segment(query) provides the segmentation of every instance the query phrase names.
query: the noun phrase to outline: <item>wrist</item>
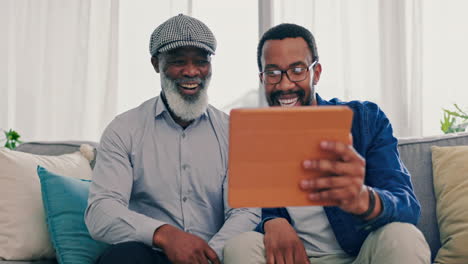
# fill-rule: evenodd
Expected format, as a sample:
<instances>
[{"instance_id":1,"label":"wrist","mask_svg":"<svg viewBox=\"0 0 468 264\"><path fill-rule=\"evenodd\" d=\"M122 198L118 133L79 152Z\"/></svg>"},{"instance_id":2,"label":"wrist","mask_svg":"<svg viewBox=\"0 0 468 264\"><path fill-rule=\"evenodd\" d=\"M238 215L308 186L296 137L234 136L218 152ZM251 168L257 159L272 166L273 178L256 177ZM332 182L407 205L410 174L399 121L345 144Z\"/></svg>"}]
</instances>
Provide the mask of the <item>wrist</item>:
<instances>
[{"instance_id":1,"label":"wrist","mask_svg":"<svg viewBox=\"0 0 468 264\"><path fill-rule=\"evenodd\" d=\"M170 233L172 233L175 228L172 226L168 224L164 224L156 229L154 232L153 237L153 244L154 246L162 249L166 243L168 239L169 237L170 239Z\"/></svg>"},{"instance_id":2,"label":"wrist","mask_svg":"<svg viewBox=\"0 0 468 264\"><path fill-rule=\"evenodd\" d=\"M358 206L356 208L355 212L353 212L353 214L358 215L364 214L369 208L370 198L370 192L369 188L365 185L364 184L363 189L360 194Z\"/></svg>"},{"instance_id":3,"label":"wrist","mask_svg":"<svg viewBox=\"0 0 468 264\"><path fill-rule=\"evenodd\" d=\"M274 218L270 219L265 222L264 223L263 228L265 233L270 229L275 228L271 226L276 226L274 225L284 223L289 224L289 222L284 218L280 217L276 218Z\"/></svg>"},{"instance_id":4,"label":"wrist","mask_svg":"<svg viewBox=\"0 0 468 264\"><path fill-rule=\"evenodd\" d=\"M375 209L376 201L376 195L372 188L368 186L364 186L364 191L360 194L361 196L360 201L358 204L357 209L353 214L358 217L364 219L368 219L373 213Z\"/></svg>"}]
</instances>

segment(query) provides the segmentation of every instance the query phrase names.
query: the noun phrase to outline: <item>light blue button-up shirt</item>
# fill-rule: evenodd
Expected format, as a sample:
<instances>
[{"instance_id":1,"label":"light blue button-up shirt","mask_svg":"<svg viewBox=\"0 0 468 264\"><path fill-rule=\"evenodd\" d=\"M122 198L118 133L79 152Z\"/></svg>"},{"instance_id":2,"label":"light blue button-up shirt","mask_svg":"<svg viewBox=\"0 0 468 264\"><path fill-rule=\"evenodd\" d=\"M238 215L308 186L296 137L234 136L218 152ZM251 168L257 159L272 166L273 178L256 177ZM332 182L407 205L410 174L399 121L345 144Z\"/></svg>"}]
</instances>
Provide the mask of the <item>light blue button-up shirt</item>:
<instances>
[{"instance_id":1,"label":"light blue button-up shirt","mask_svg":"<svg viewBox=\"0 0 468 264\"><path fill-rule=\"evenodd\" d=\"M128 241L140 241L152 247L154 231L162 225L169 224L200 237L208 242L222 260L222 250L227 239L242 232L253 230L260 220L260 209L232 209L227 204L227 164L228 142L228 116L210 105L205 113L185 129L174 122L160 96L147 101L140 106L116 117L109 125L102 135L93 176L85 218L88 229L94 238L112 244Z\"/></svg>"}]
</instances>

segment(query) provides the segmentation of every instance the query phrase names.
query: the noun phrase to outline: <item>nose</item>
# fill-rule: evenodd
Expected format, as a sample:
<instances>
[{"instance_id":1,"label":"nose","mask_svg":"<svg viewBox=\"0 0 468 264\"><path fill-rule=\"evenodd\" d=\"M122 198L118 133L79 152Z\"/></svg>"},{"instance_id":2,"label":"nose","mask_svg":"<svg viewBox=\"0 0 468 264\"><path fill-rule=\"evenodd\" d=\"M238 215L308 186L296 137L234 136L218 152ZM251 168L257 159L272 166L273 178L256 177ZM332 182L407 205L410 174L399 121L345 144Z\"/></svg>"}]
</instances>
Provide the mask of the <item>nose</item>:
<instances>
[{"instance_id":1,"label":"nose","mask_svg":"<svg viewBox=\"0 0 468 264\"><path fill-rule=\"evenodd\" d=\"M200 69L194 63L190 61L184 67L182 72L184 76L189 77L195 77L199 75L200 73Z\"/></svg>"},{"instance_id":2,"label":"nose","mask_svg":"<svg viewBox=\"0 0 468 264\"><path fill-rule=\"evenodd\" d=\"M294 88L296 84L294 82L290 81L286 73L283 73L281 80L277 85L277 89L280 90L286 91Z\"/></svg>"}]
</instances>

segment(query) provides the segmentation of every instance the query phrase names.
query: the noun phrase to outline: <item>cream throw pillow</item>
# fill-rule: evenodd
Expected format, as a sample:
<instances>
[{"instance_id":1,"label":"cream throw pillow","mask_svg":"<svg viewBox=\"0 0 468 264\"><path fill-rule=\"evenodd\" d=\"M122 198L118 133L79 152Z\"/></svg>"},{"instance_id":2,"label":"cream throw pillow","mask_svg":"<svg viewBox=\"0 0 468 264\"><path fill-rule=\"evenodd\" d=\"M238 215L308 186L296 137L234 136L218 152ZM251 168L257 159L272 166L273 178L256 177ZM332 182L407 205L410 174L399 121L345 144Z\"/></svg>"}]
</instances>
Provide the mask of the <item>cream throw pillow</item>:
<instances>
[{"instance_id":1,"label":"cream throw pillow","mask_svg":"<svg viewBox=\"0 0 468 264\"><path fill-rule=\"evenodd\" d=\"M49 235L46 224L39 179L36 170L39 165L55 173L76 178L91 179L92 172L89 162L92 158L89 154L90 145L82 145L81 149L84 154L78 152L57 156L51 156L37 155L15 151L0 147L0 260L34 260L44 258L55 258L55 253Z\"/></svg>"},{"instance_id":2,"label":"cream throw pillow","mask_svg":"<svg viewBox=\"0 0 468 264\"><path fill-rule=\"evenodd\" d=\"M432 153L433 172L434 182L434 187L437 203L437 217L440 233L441 247L435 259L436 263L450 264L455 263L464 264L468 263L468 146L440 147L432 146Z\"/></svg>"}]
</instances>

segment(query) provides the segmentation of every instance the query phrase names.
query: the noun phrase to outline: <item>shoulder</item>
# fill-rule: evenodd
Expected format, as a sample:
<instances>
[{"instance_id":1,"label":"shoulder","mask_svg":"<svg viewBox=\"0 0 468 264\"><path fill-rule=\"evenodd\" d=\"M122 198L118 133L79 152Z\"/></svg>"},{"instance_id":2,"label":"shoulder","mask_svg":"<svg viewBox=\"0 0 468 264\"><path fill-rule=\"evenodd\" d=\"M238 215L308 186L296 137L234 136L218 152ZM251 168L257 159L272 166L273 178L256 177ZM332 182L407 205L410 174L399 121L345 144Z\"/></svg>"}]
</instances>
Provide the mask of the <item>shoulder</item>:
<instances>
[{"instance_id":1,"label":"shoulder","mask_svg":"<svg viewBox=\"0 0 468 264\"><path fill-rule=\"evenodd\" d=\"M111 124L116 127L123 127L125 128L138 127L138 125L144 122L149 118L154 116L155 109L157 97L155 97L144 102L139 106L124 112L120 114L115 117Z\"/></svg>"},{"instance_id":2,"label":"shoulder","mask_svg":"<svg viewBox=\"0 0 468 264\"><path fill-rule=\"evenodd\" d=\"M213 117L214 118L218 119L220 122L224 122L228 123L229 121L229 115L215 107L210 104L207 108L208 113L210 113Z\"/></svg>"},{"instance_id":3,"label":"shoulder","mask_svg":"<svg viewBox=\"0 0 468 264\"><path fill-rule=\"evenodd\" d=\"M129 123L134 123L134 124L139 122L142 120L146 119L150 116L154 115L156 105L156 101L159 97L154 97L144 102L140 105L139 106L122 113L116 116L117 117L113 120L116 122Z\"/></svg>"},{"instance_id":4,"label":"shoulder","mask_svg":"<svg viewBox=\"0 0 468 264\"><path fill-rule=\"evenodd\" d=\"M211 105L209 105L207 109L208 116L215 133L220 143L223 147L223 151L227 151L227 147L229 139L229 117L227 114Z\"/></svg>"},{"instance_id":5,"label":"shoulder","mask_svg":"<svg viewBox=\"0 0 468 264\"><path fill-rule=\"evenodd\" d=\"M336 105L342 105L350 107L355 113L376 114L383 113L381 109L376 103L369 101L354 100L350 101L341 101L341 100L337 98L333 98L332 100L328 101L329 104Z\"/></svg>"},{"instance_id":6,"label":"shoulder","mask_svg":"<svg viewBox=\"0 0 468 264\"><path fill-rule=\"evenodd\" d=\"M139 130L144 124L150 118L154 116L154 111L156 103L157 97L155 97L144 102L139 106L124 112L116 116L108 125L103 133L103 137L110 136L117 136L123 139L131 136L134 132Z\"/></svg>"},{"instance_id":7,"label":"shoulder","mask_svg":"<svg viewBox=\"0 0 468 264\"><path fill-rule=\"evenodd\" d=\"M229 125L229 115L222 111L211 105L209 105L207 109L207 112L210 118L210 119L214 126L223 130L223 132L227 132Z\"/></svg>"},{"instance_id":8,"label":"shoulder","mask_svg":"<svg viewBox=\"0 0 468 264\"><path fill-rule=\"evenodd\" d=\"M390 142L394 142L393 129L391 124L388 118L382 109L376 103L369 101L362 101L358 100L348 101L342 101L336 98L326 102L327 105L340 105L347 106L353 110L352 133L355 147L363 156L368 146L373 142L380 141Z\"/></svg>"},{"instance_id":9,"label":"shoulder","mask_svg":"<svg viewBox=\"0 0 468 264\"><path fill-rule=\"evenodd\" d=\"M347 106L352 109L354 114L353 123L364 123L364 125L372 127L382 122L387 123L389 122L387 117L382 109L376 103L369 101L351 100L353 101L342 101L336 98L329 101L332 105L342 105Z\"/></svg>"}]
</instances>

